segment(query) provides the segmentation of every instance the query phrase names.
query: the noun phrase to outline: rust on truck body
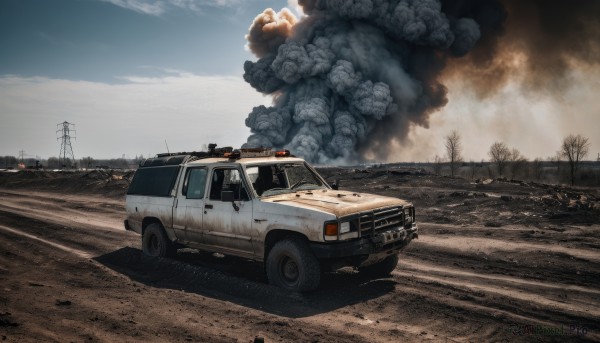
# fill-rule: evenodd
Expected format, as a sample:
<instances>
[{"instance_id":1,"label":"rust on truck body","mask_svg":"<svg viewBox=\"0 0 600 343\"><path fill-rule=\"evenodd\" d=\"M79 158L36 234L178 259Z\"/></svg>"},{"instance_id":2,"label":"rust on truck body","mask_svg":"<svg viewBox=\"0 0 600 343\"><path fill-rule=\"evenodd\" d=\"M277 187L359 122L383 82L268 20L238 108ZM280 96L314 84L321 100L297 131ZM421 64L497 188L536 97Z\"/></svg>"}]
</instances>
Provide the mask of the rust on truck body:
<instances>
[{"instance_id":1,"label":"rust on truck body","mask_svg":"<svg viewBox=\"0 0 600 343\"><path fill-rule=\"evenodd\" d=\"M234 255L261 261L266 258L271 233L278 237L304 237L315 253L343 258L356 257L352 265L378 262L392 253L396 253L417 236L417 226L414 222L414 210L411 203L401 199L385 196L332 189L313 167L300 158L292 157L247 157L236 159L221 157L207 157L193 160L192 155L174 162L170 167L179 168L170 191L159 196L151 196L128 193L126 200L127 219L125 227L142 235L144 223L159 221L170 241L197 249ZM264 190L256 190L260 174L266 168L271 168L273 181L278 181L278 185ZM337 236L325 236L325 225L338 224L340 230ZM334 253L326 251L327 247L344 246L352 247ZM191 179L196 192L196 197L186 194ZM195 173L205 179L194 179L190 176L194 170L205 170ZM347 229L352 221L352 232L340 231L345 223ZM153 168L155 160L143 165L146 170ZM159 156L165 161L176 156ZM242 189L247 193L242 196Z\"/></svg>"},{"instance_id":2,"label":"rust on truck body","mask_svg":"<svg viewBox=\"0 0 600 343\"><path fill-rule=\"evenodd\" d=\"M308 209L313 209L333 214L339 218L349 215L359 213L364 211L394 206L407 206L411 203L400 199L363 193L327 189L327 190L304 191L293 194L286 194L262 198L262 202L272 202L286 204L292 206L296 206Z\"/></svg>"}]
</instances>

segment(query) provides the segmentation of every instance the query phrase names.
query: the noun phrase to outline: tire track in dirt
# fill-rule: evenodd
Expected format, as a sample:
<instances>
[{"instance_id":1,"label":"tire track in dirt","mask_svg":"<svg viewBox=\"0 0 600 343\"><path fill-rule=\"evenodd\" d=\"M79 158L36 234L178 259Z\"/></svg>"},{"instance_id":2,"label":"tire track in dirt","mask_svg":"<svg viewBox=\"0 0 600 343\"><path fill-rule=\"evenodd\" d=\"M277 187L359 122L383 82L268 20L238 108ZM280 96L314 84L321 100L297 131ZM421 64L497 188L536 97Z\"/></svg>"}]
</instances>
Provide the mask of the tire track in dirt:
<instances>
[{"instance_id":1,"label":"tire track in dirt","mask_svg":"<svg viewBox=\"0 0 600 343\"><path fill-rule=\"evenodd\" d=\"M124 207L116 207L119 205L111 201L103 202L98 200L87 203L82 199L78 199L76 204L70 199L59 199L58 197L50 195L43 196L39 194L33 197L28 197L21 194L9 193L4 192L4 195L8 194L10 196L4 196L0 198L0 209L2 209L25 216L32 217L42 220L52 220L56 223L62 223L69 222L79 224L88 224L105 229L112 230L119 229L123 231ZM108 207L105 209L101 206ZM100 206L101 210L97 210Z\"/></svg>"},{"instance_id":2,"label":"tire track in dirt","mask_svg":"<svg viewBox=\"0 0 600 343\"><path fill-rule=\"evenodd\" d=\"M89 254L13 229L0 230L0 242L4 231L22 238L10 238L12 250L21 253L33 251L46 257L57 256L56 252L49 251L44 245L78 257L79 261L58 257L50 261L44 260L44 268L50 268L49 264L68 264L60 274L60 280L32 278L36 287L66 287L60 281L65 281L68 286L76 288L64 293L69 294L70 300L85 316L80 315L62 320L50 330L31 317L26 322L28 334L34 333L49 340L62 340L56 333L62 326L82 329L86 336L112 341L119 340L112 331L121 334L128 332L124 328L129 326L137 336L142 334L137 326L145 318L152 318L155 331L168 327L156 337L179 337L178 341L188 340L189 336L201 341L237 341L242 337L251 338L257 333L271 341L282 339L286 341L301 341L307 337L314 337L316 341L324 338L329 334L336 338L324 340L334 342L368 342L360 336L330 329L323 332L322 325L313 326L310 322L290 320L258 310L249 310L243 305L231 303L232 298L225 293L224 299L206 297L197 292L180 291L181 285L189 284L192 288L200 273L209 273L217 283L216 289L239 288L240 284L263 293L263 299L256 299L256 304L268 302L268 296L278 295L296 303L301 302L297 296L290 297L286 292L266 285L257 284L201 267L187 265L171 260L144 257L139 250L129 255L142 262L137 266L115 260L120 266L131 270L121 274L110 269L108 275L104 275L110 264L105 264L103 259L88 261ZM129 285L136 272L140 277L138 287L151 294L152 300L142 299L143 304L136 304L132 296L140 297L137 290L123 290L122 285L124 281ZM99 332L82 326L89 315L96 322L101 318L105 325L110 325L110 330ZM120 310L113 314L104 310L106 306L128 307L127 311ZM123 323L117 318L125 313L132 318ZM8 267L3 269L10 273L10 263L0 263ZM94 292L91 298L78 293ZM25 313L15 313L16 316L27 317ZM91 273L95 274L93 280L86 276ZM224 312L230 314L232 318L223 317ZM186 324L180 321L182 316L186 317ZM41 304L53 308L47 301ZM40 247L28 240L43 244ZM148 341L148 339L132 339L136 341ZM99 271L89 271L99 266ZM40 264L32 260L31 265ZM164 287L170 283L175 287ZM253 299L248 293L245 298ZM22 246L15 249L15 243Z\"/></svg>"},{"instance_id":3,"label":"tire track in dirt","mask_svg":"<svg viewBox=\"0 0 600 343\"><path fill-rule=\"evenodd\" d=\"M22 232L55 242L60 244L93 254L96 256L109 252L117 245L135 244L138 240L135 234L129 233L124 230L120 231L112 230L103 230L88 224L84 225L67 221L62 223L54 218L47 220L39 219L23 215L18 211L4 211L5 207L0 206L0 222L12 228L17 229Z\"/></svg>"},{"instance_id":4,"label":"tire track in dirt","mask_svg":"<svg viewBox=\"0 0 600 343\"><path fill-rule=\"evenodd\" d=\"M587 296L600 296L600 290L588 287L584 287L556 282L551 281L547 282L543 282L507 276L495 273L487 274L471 272L445 265L442 267L436 264L416 259L411 257L405 256L399 263L401 269L405 271L433 274L454 279L481 279L502 287L516 287L526 289L546 289L558 291L570 291L583 293Z\"/></svg>"},{"instance_id":5,"label":"tire track in dirt","mask_svg":"<svg viewBox=\"0 0 600 343\"><path fill-rule=\"evenodd\" d=\"M64 245L53 242L15 229L7 227L3 225L0 225L0 230L2 230L34 240L38 241L69 253L75 254L79 257L86 259L91 258L93 254L76 249L68 247Z\"/></svg>"},{"instance_id":6,"label":"tire track in dirt","mask_svg":"<svg viewBox=\"0 0 600 343\"><path fill-rule=\"evenodd\" d=\"M101 267L81 257L65 258L64 251L27 237L16 238L9 232L0 235L0 247L15 247L24 262L10 264L0 253L0 282L9 283L10 297L0 295L0 313L4 302L20 308L14 313L30 321L26 328L34 327L30 334L22 330L21 337L25 339L32 333L58 341L56 332L72 332L61 338L113 341L183 341L189 339L203 341L250 341L256 333L272 341L372 342L469 340L530 341L533 337L513 335L512 325L539 325L546 327L575 324L588 327L589 335L569 337L574 340L600 340L597 329L600 291L596 277L584 273L580 282L574 273L563 279L569 267L597 271L598 265L594 259L579 259L561 252L537 253L547 244L510 242L512 249L495 249L504 243L498 238L489 239L483 251L461 243L475 236L481 241L487 241L481 228L452 227L454 234L424 235L406 250L392 278L368 281L355 273L326 274L320 289L308 294L290 294L265 284L261 267L241 259L229 258L220 259L193 252L180 252L177 260L146 258L139 252L139 236L114 228L104 228L82 220L72 221L73 214L86 218L86 207L101 206L102 201L95 199L88 206L83 198L37 194L37 198L3 197L0 209L0 224L47 241L92 254ZM51 287L41 287L51 300L40 300L45 309L29 304L26 295L31 293L27 282L42 283L43 274ZM53 294L68 294L78 308L71 313L55 307ZM55 329L48 329L31 313L39 311L47 317L58 316L63 319ZM557 264L548 271L540 268L538 259L549 257ZM102 215L116 222L125 215L117 210ZM13 269L27 264L44 267L25 271ZM20 273L36 275L36 278L18 280Z\"/></svg>"},{"instance_id":7,"label":"tire track in dirt","mask_svg":"<svg viewBox=\"0 0 600 343\"><path fill-rule=\"evenodd\" d=\"M522 242L514 242L498 239L474 237L452 237L449 236L445 237L428 237L421 240L421 244L428 246L432 249L445 248L449 248L456 251L490 254L495 253L504 253L530 251L542 251L551 253L562 254L579 259L586 260L595 263L600 263L600 253L596 250L580 249L575 249L561 246L557 244L541 244Z\"/></svg>"}]
</instances>

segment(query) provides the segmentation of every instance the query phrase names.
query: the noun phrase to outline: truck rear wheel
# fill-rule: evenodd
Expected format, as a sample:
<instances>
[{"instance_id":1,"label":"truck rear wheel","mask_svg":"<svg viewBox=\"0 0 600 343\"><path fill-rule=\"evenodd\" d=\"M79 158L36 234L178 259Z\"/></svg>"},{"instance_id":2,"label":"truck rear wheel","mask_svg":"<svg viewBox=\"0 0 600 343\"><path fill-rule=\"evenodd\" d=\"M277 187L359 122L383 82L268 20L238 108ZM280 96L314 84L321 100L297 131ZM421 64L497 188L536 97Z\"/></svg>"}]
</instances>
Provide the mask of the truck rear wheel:
<instances>
[{"instance_id":1,"label":"truck rear wheel","mask_svg":"<svg viewBox=\"0 0 600 343\"><path fill-rule=\"evenodd\" d=\"M266 272L270 284L293 291L303 292L316 289L319 285L321 272L319 263L306 242L299 239L285 239L276 243L270 251L266 263Z\"/></svg>"},{"instance_id":2,"label":"truck rear wheel","mask_svg":"<svg viewBox=\"0 0 600 343\"><path fill-rule=\"evenodd\" d=\"M168 238L163 228L160 224L156 223L152 223L145 228L142 238L142 249L144 253L149 256L156 257L172 257L177 253L175 248Z\"/></svg>"},{"instance_id":3,"label":"truck rear wheel","mask_svg":"<svg viewBox=\"0 0 600 343\"><path fill-rule=\"evenodd\" d=\"M398 254L394 254L387 257L383 260L374 264L364 267L358 269L360 273L368 276L373 278L377 278L388 277L396 267L398 263L399 259Z\"/></svg>"}]
</instances>

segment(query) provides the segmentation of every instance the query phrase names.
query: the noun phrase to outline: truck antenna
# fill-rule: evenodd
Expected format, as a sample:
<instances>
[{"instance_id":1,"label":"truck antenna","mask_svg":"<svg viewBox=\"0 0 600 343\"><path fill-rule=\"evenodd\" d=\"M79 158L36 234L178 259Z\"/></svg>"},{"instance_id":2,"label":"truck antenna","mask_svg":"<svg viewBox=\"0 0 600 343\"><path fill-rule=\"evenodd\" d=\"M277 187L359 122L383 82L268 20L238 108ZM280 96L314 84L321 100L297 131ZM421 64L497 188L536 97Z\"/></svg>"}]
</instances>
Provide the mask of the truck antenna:
<instances>
[{"instance_id":1,"label":"truck antenna","mask_svg":"<svg viewBox=\"0 0 600 343\"><path fill-rule=\"evenodd\" d=\"M170 154L169 148L167 142L165 138L165 143L167 150L168 153Z\"/></svg>"}]
</instances>

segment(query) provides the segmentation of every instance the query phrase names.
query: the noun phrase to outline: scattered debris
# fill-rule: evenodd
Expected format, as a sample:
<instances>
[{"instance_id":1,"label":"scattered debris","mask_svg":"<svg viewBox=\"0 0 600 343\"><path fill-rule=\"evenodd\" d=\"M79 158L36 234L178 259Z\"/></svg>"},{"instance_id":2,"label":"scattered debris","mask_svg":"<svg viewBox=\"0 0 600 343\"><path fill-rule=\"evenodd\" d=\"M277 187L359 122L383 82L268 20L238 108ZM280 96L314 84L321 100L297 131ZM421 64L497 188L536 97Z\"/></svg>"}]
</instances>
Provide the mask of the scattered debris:
<instances>
[{"instance_id":1,"label":"scattered debris","mask_svg":"<svg viewBox=\"0 0 600 343\"><path fill-rule=\"evenodd\" d=\"M472 197L470 198L479 197L484 198L489 196L485 193L481 192L472 192L460 191L456 191L454 192L449 194L450 197Z\"/></svg>"},{"instance_id":2,"label":"scattered debris","mask_svg":"<svg viewBox=\"0 0 600 343\"><path fill-rule=\"evenodd\" d=\"M408 331L406 325L420 325L418 319L439 312L440 320L423 339L438 333L440 337L473 339L481 332L495 332L491 340L511 340L512 334L494 329L506 322L504 317L487 316L484 321L478 312L461 311L426 300L428 296L448 297L452 301L494 309L500 304L509 310L531 314L533 320L541 320L555 325L565 318L564 309L569 306L564 290L543 288L543 284L554 283L594 289L597 284L597 264L576 254L592 254L598 246L598 232L600 191L590 188L491 181L485 186L464 180L434 176L408 177L392 172L375 177L382 169L376 169L354 174L351 169L344 173L332 168L330 178L343 179L342 190L384 189L387 194L398 192L423 208L416 216L431 225L424 227L424 235L430 239L404 252L413 262L426 258L423 267L436 263L439 267L491 276L477 279L484 287L478 291L452 285L458 280L440 278L435 282L420 279L410 264L401 264L393 279L364 284L358 276L327 274L324 288L307 296L297 298L266 286L262 268L256 266L256 273L243 261L227 259L191 250L179 251L178 260L144 261L138 249L122 248L124 242L106 238L115 251L98 259L103 264L116 267L134 277L128 287L122 287L122 279L99 279L96 273L82 276L122 291L126 299L106 298L113 308L121 308L119 300L141 305L135 308L135 317L128 317L132 313L103 311L104 301L95 308L81 307L76 297L71 304L72 291L66 289L49 313L54 316L69 312L69 317L81 316L84 326L106 328L113 339L136 340L138 325L150 329L139 339L166 341L196 341L205 333L189 329L198 327L213 335L216 341L227 339L263 343L267 340L318 342L364 340L374 337L385 339L408 340L424 330ZM51 173L46 174L28 174L21 179L8 175L1 175L0 184L3 188L31 189L37 191L56 189L57 199L62 201L61 193L110 194L109 198L123 197L124 191L114 185L127 186L127 177L117 181L107 172L82 177L83 173ZM164 328L136 321L156 302L146 303L140 292L172 298L181 292L193 294L207 309L192 323L207 322L207 326L190 324L185 331L172 329L170 325L179 325L179 315ZM23 287L4 286L2 295L11 301L30 302L36 300L26 296L33 291L57 287L53 279L13 273L13 268L30 267L19 263L20 250L0 252L8 263L0 268L0 276L7 278L23 275L17 282ZM44 318L13 312L16 317L1 312L0 308L0 340L17 341L11 330L33 341L28 327L44 323ZM319 318L334 320L339 313L351 317L353 326L343 327L344 321L328 333L318 324L302 319L316 313ZM557 301L547 306L518 301L523 293L533 295L541 293ZM222 298L205 297L207 290L226 295L225 301L242 300L243 309L228 313ZM397 283L401 273L406 286L421 288L413 301L407 301ZM535 280L540 282L523 284L496 281L498 275L507 275L512 279ZM177 307L196 314L198 303L183 299ZM592 312L593 294L578 294L585 309ZM385 318L380 326L373 324L363 336L361 332L367 319ZM62 223L56 227L69 236L76 229L71 223ZM63 210L70 211L85 203L68 199ZM515 293L515 297L496 297L495 288ZM489 252L485 250L502 245L505 241L508 251ZM470 238L490 242L491 248L471 242ZM593 325L593 318L579 316L585 326ZM73 337L66 335L69 340L89 339L76 333ZM500 201L501 195L511 196L513 201ZM402 306L402 317L396 317L396 309ZM365 177L359 181L351 178L359 175ZM465 338L464 330L474 330ZM98 208L108 207L109 203L101 203ZM460 282L470 282L469 278L462 278ZM458 319L461 327L453 328Z\"/></svg>"},{"instance_id":3,"label":"scattered debris","mask_svg":"<svg viewBox=\"0 0 600 343\"><path fill-rule=\"evenodd\" d=\"M571 214L566 212L560 212L558 213L550 213L548 217L550 218L548 219L562 219L571 217Z\"/></svg>"},{"instance_id":4,"label":"scattered debris","mask_svg":"<svg viewBox=\"0 0 600 343\"><path fill-rule=\"evenodd\" d=\"M60 306L70 306L72 304L71 301L67 300L56 300L56 301L55 305Z\"/></svg>"},{"instance_id":5,"label":"scattered debris","mask_svg":"<svg viewBox=\"0 0 600 343\"><path fill-rule=\"evenodd\" d=\"M20 325L20 324L14 321L10 318L11 314L10 312L3 312L5 313L0 313L0 327L16 327Z\"/></svg>"}]
</instances>

